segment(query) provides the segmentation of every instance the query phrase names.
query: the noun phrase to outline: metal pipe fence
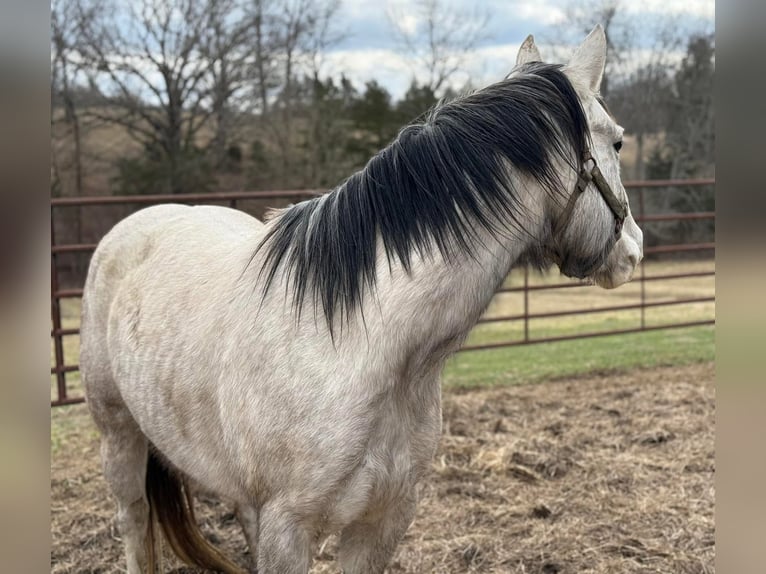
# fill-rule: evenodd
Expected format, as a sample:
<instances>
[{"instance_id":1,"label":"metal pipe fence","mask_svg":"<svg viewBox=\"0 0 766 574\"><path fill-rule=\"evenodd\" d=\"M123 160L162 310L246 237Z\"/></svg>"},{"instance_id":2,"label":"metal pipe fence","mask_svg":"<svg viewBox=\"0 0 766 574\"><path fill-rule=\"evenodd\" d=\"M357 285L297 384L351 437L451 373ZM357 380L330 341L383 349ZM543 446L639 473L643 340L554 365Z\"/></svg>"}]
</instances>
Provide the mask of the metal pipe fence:
<instances>
[{"instance_id":1,"label":"metal pipe fence","mask_svg":"<svg viewBox=\"0 0 766 574\"><path fill-rule=\"evenodd\" d=\"M714 318L689 321L669 322L658 325L647 325L645 310L675 306L715 302L715 296L676 298L658 301L647 301L646 283L715 276L715 271L700 271L646 275L643 263L636 281L640 283L640 299L637 303L530 313L530 297L535 293L586 287L588 283L576 282L561 282L537 285L530 283L530 272L523 269L523 284L519 286L504 286L497 293L521 293L523 297L523 313L483 317L478 324L494 324L504 322L523 322L523 334L521 338L506 341L464 345L461 351L472 351L631 333L714 324ZM52 364L51 370L53 395L52 407L83 402L82 394L71 396L66 374L78 372L78 364L67 361L64 339L79 337L79 316L76 326L64 326L61 301L78 298L82 297L83 287L61 287L59 259L64 254L89 254L95 249L97 243L59 243L56 239L56 223L61 213L68 209L92 206L116 206L129 207L132 211L144 206L168 202L194 204L223 204L237 209L244 200L300 200L317 196L320 192L309 190L236 192L193 194L51 198L51 268ZM640 310L640 322L636 327L580 332L561 335L534 337L530 335L530 321L578 315L632 311ZM638 207L634 216L639 225L665 222L715 220L715 211L646 214L645 193L665 191L676 188L697 189L715 186L715 179L659 180L625 182L625 189L638 191ZM715 242L654 245L644 249L645 256L701 252L714 253Z\"/></svg>"}]
</instances>

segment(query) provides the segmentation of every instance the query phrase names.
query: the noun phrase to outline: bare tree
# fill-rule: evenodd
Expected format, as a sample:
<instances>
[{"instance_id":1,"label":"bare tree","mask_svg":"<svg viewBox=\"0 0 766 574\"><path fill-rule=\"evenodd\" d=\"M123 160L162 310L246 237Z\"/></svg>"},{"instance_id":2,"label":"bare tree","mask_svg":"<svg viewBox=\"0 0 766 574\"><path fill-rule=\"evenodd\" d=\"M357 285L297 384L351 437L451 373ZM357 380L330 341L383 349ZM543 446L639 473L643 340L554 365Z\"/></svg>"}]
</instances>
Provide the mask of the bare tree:
<instances>
[{"instance_id":1,"label":"bare tree","mask_svg":"<svg viewBox=\"0 0 766 574\"><path fill-rule=\"evenodd\" d=\"M52 92L51 121L52 131L59 122L58 111L63 109L63 122L67 127L72 139L71 166L74 172L73 195L83 195L82 131L81 126L82 120L75 102L75 78L81 65L78 58L79 24L81 18L91 18L92 14L85 11L79 11L73 2L65 0L54 0L51 5L51 88ZM53 185L57 187L59 192L65 187L63 171L70 171L64 166L55 145L52 150Z\"/></svg>"},{"instance_id":2,"label":"bare tree","mask_svg":"<svg viewBox=\"0 0 766 574\"><path fill-rule=\"evenodd\" d=\"M303 43L312 87L311 94L312 102L310 114L309 146L310 186L316 189L322 185L324 162L322 158L331 144L331 140L336 134L332 133L338 122L330 110L326 109L325 102L328 92L322 80L321 75L325 57L328 50L343 40L345 33L339 30L337 16L341 0L326 0L318 4L310 16L305 39ZM329 88L333 87L331 82Z\"/></svg>"},{"instance_id":3,"label":"bare tree","mask_svg":"<svg viewBox=\"0 0 766 574\"><path fill-rule=\"evenodd\" d=\"M450 79L465 66L468 57L479 45L483 41L489 38L488 27L490 16L487 11L462 9L446 0L416 0L409 4L406 12L400 4L389 4L387 14L392 31L402 53L413 63L415 68L424 68L428 75L427 86L435 93L445 89Z\"/></svg>"},{"instance_id":4,"label":"bare tree","mask_svg":"<svg viewBox=\"0 0 766 574\"><path fill-rule=\"evenodd\" d=\"M564 17L560 23L554 26L551 34L542 34L545 39L557 44L563 41L568 44L576 45L583 34L588 34L597 22L603 26L607 42L606 70L600 87L601 95L606 98L609 93L612 84L619 72L619 68L623 61L625 48L630 44L633 37L633 31L629 20L625 18L624 0L572 0L563 7Z\"/></svg>"},{"instance_id":5,"label":"bare tree","mask_svg":"<svg viewBox=\"0 0 766 574\"><path fill-rule=\"evenodd\" d=\"M654 29L653 37L649 38L645 33L642 46L639 42L626 40L636 34L624 33L625 42L620 46L620 59L624 63L622 73L616 77L609 95L608 103L626 130L636 138L636 159L632 177L643 180L646 175L645 165L646 161L645 145L647 137L662 132L669 120L672 91L673 76L678 64L675 55L683 44L683 37L678 33L679 28L672 17L668 17L662 26Z\"/></svg>"},{"instance_id":6,"label":"bare tree","mask_svg":"<svg viewBox=\"0 0 766 574\"><path fill-rule=\"evenodd\" d=\"M278 100L279 114L282 122L270 124L277 127L273 131L280 148L281 156L282 180L286 179L292 164L291 154L295 133L293 122L295 102L296 66L302 39L308 29L309 23L306 17L310 12L312 0L283 0L280 10L275 20L275 34L281 62L281 89Z\"/></svg>"},{"instance_id":7,"label":"bare tree","mask_svg":"<svg viewBox=\"0 0 766 574\"><path fill-rule=\"evenodd\" d=\"M715 159L715 125L713 99L713 87L715 71L715 41L712 35L699 35L691 38L688 43L687 52L675 77L675 100L673 104L671 120L668 125L668 144L673 152L673 162L671 170L671 177L698 177L704 175L709 176Z\"/></svg>"},{"instance_id":8,"label":"bare tree","mask_svg":"<svg viewBox=\"0 0 766 574\"><path fill-rule=\"evenodd\" d=\"M251 51L249 45L253 35L253 20L247 16L244 4L241 0L218 0L210 4L207 25L202 31L201 53L209 62L211 78L211 108L215 122L215 134L211 144L215 166L220 169L225 162L233 124L233 109L236 105L235 96L243 90L249 78Z\"/></svg>"},{"instance_id":9,"label":"bare tree","mask_svg":"<svg viewBox=\"0 0 766 574\"><path fill-rule=\"evenodd\" d=\"M54 0L51 5L51 194L80 196L85 194L86 161L85 138L92 124L83 109L98 91L94 86L86 86L87 72L82 58L81 45L82 40L81 33L83 23L92 19L95 15L92 11L81 9L77 0ZM79 243L83 242L82 207L76 207L69 212L71 230L75 241Z\"/></svg>"},{"instance_id":10,"label":"bare tree","mask_svg":"<svg viewBox=\"0 0 766 574\"><path fill-rule=\"evenodd\" d=\"M133 139L167 164L167 190L176 193L183 191L188 180L189 156L195 149L202 130L218 110L223 110L233 87L229 59L222 67L221 60L236 51L236 43L245 39L242 26L229 26L215 0L141 0L129 3L123 10L106 0L84 0L100 17L87 22L83 29L85 57L112 99L108 108L89 112L102 121L122 126ZM214 37L218 32L225 37ZM227 78L223 80L224 67Z\"/></svg>"},{"instance_id":11,"label":"bare tree","mask_svg":"<svg viewBox=\"0 0 766 574\"><path fill-rule=\"evenodd\" d=\"M340 0L257 0L255 5L256 37L255 82L263 124L279 151L281 180L286 183L295 172L293 166L297 149L295 116L299 103L299 91L305 87L304 77L319 78L324 53L342 38L336 26ZM309 133L315 133L311 126L316 126L316 115L320 110L309 110ZM314 137L308 146L313 147Z\"/></svg>"},{"instance_id":12,"label":"bare tree","mask_svg":"<svg viewBox=\"0 0 766 574\"><path fill-rule=\"evenodd\" d=\"M629 176L636 179L644 179L646 175L646 157L645 146L647 138L662 131L668 119L672 87L672 76L670 70L658 62L651 62L634 71L625 82L612 89L609 105L627 132L636 138L636 154L633 169Z\"/></svg>"},{"instance_id":13,"label":"bare tree","mask_svg":"<svg viewBox=\"0 0 766 574\"><path fill-rule=\"evenodd\" d=\"M278 86L277 75L277 62L278 40L276 36L277 10L276 0L253 0L249 10L249 15L252 22L253 32L252 40L254 61L251 75L253 83L254 100L258 104L260 115L266 115L270 109L269 98L270 91Z\"/></svg>"}]
</instances>

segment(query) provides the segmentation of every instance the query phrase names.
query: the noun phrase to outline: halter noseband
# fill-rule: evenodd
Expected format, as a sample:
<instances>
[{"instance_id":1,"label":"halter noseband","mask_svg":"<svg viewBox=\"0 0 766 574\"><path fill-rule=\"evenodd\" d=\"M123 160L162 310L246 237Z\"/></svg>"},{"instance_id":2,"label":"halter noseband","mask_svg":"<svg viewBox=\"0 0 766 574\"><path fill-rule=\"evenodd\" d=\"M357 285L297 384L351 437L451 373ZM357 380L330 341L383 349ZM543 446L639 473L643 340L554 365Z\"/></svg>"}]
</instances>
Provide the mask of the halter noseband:
<instances>
[{"instance_id":1,"label":"halter noseband","mask_svg":"<svg viewBox=\"0 0 766 574\"><path fill-rule=\"evenodd\" d=\"M556 239L569 223L577 200L585 191L589 183L593 182L615 217L615 234L619 234L627 214L627 205L618 199L601 172L595 159L587 147L583 154L582 166L578 174L578 178L575 188L554 227L553 233ZM586 164L590 161L594 162L592 169L586 170Z\"/></svg>"}]
</instances>

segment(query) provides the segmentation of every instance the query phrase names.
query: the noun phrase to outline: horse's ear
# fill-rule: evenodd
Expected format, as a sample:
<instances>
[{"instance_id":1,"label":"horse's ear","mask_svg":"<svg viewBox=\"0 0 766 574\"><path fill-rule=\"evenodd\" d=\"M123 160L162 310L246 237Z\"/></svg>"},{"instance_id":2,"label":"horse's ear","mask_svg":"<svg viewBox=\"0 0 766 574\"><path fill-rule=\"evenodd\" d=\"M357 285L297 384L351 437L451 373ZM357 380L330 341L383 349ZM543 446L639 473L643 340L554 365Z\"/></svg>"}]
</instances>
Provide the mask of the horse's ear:
<instances>
[{"instance_id":1,"label":"horse's ear","mask_svg":"<svg viewBox=\"0 0 766 574\"><path fill-rule=\"evenodd\" d=\"M542 58L538 49L535 43L534 37L531 33L522 43L519 49L516 60L516 67L530 62L541 62Z\"/></svg>"},{"instance_id":2,"label":"horse's ear","mask_svg":"<svg viewBox=\"0 0 766 574\"><path fill-rule=\"evenodd\" d=\"M577 48L569 62L565 67L571 80L594 93L598 93L603 77L606 60L607 43L604 28L598 23L581 45Z\"/></svg>"}]
</instances>

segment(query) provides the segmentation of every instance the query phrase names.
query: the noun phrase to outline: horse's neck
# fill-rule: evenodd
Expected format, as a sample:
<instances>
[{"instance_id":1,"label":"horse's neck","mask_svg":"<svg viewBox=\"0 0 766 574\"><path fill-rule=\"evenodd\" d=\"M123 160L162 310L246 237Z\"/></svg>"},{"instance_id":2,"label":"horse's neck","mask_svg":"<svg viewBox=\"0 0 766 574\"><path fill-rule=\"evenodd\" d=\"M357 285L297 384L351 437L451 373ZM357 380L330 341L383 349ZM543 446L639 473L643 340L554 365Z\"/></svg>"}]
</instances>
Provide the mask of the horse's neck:
<instances>
[{"instance_id":1,"label":"horse's neck","mask_svg":"<svg viewBox=\"0 0 766 574\"><path fill-rule=\"evenodd\" d=\"M385 343L403 354L410 365L428 371L433 367L438 368L449 355L457 349L489 304L494 294L509 272L512 265L531 245L534 236L518 233L502 237L494 236L489 231L481 231L475 252L471 255L462 254L451 260L446 260L436 251L433 257L417 258L409 276L399 267L395 267L388 282L378 290L378 303L386 320L382 322L382 337L386 339ZM378 276L389 274L385 263L385 271L379 270Z\"/></svg>"}]
</instances>

